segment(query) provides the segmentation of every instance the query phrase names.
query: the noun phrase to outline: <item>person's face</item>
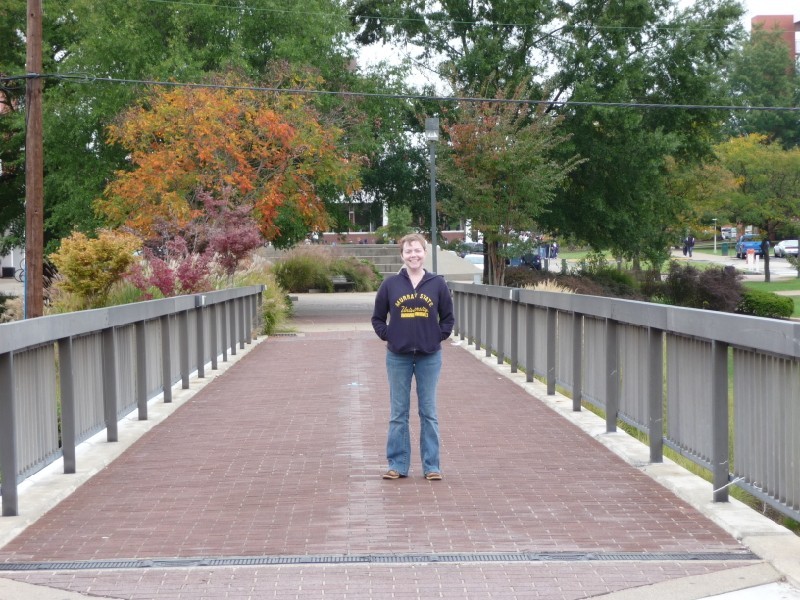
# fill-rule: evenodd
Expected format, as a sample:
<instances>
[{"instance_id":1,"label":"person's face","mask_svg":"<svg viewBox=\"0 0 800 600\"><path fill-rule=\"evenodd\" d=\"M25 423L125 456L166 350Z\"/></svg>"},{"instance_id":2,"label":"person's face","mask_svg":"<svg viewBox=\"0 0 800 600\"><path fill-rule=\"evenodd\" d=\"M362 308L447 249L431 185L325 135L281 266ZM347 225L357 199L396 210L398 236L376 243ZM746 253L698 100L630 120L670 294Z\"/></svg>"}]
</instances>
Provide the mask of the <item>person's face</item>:
<instances>
[{"instance_id":1,"label":"person's face","mask_svg":"<svg viewBox=\"0 0 800 600\"><path fill-rule=\"evenodd\" d=\"M422 268L425 256L425 249L421 243L417 241L411 241L404 244L402 251L402 258L405 265L409 270L414 270Z\"/></svg>"}]
</instances>

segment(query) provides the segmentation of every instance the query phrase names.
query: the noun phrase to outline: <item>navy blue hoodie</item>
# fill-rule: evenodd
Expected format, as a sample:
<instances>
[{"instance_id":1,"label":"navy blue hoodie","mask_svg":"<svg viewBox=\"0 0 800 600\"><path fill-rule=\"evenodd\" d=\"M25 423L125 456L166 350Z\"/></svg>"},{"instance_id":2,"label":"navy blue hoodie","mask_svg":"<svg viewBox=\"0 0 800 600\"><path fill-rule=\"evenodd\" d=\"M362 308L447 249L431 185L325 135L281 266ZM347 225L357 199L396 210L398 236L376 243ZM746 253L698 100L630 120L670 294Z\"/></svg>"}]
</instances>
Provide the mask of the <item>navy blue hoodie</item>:
<instances>
[{"instance_id":1,"label":"navy blue hoodie","mask_svg":"<svg viewBox=\"0 0 800 600\"><path fill-rule=\"evenodd\" d=\"M395 353L414 353L431 354L441 350L441 342L449 337L454 325L453 304L449 289L443 277L426 272L415 290L404 268L398 273L384 280L377 292L372 320L372 325L379 338L387 342L388 349Z\"/></svg>"}]
</instances>

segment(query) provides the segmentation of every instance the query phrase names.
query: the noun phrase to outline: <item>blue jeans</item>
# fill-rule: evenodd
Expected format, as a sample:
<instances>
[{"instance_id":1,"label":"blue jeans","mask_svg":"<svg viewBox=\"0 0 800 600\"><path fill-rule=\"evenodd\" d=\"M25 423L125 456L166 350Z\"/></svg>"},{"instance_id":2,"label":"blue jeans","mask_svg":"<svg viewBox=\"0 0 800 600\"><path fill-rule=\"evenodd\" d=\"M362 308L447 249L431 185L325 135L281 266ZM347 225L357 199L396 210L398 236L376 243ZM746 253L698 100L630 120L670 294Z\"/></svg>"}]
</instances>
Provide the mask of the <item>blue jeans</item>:
<instances>
[{"instance_id":1,"label":"blue jeans","mask_svg":"<svg viewBox=\"0 0 800 600\"><path fill-rule=\"evenodd\" d=\"M423 354L399 354L387 351L386 362L390 394L390 419L387 444L387 457L389 468L395 470L403 476L408 476L411 450L409 423L411 387L412 375L415 379L420 421L420 452L422 461L423 473L440 472L439 457L439 432L436 402L436 390L442 362L441 351L429 355Z\"/></svg>"}]
</instances>

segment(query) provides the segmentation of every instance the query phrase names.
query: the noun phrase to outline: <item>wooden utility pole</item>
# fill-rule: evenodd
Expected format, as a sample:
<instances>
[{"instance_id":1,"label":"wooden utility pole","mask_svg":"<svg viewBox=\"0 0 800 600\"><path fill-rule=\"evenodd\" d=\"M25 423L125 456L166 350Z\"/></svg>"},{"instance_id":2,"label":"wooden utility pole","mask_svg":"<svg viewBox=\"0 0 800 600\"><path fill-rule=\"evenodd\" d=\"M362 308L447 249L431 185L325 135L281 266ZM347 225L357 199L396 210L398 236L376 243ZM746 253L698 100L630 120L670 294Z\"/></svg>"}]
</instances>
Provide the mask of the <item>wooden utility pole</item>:
<instances>
[{"instance_id":1,"label":"wooden utility pole","mask_svg":"<svg viewBox=\"0 0 800 600\"><path fill-rule=\"evenodd\" d=\"M26 318L43 316L43 130L42 107L42 80L38 77L42 70L42 0L27 0L27 42L26 69L28 76L26 84L26 131L25 154L26 175L25 286L25 314Z\"/></svg>"}]
</instances>

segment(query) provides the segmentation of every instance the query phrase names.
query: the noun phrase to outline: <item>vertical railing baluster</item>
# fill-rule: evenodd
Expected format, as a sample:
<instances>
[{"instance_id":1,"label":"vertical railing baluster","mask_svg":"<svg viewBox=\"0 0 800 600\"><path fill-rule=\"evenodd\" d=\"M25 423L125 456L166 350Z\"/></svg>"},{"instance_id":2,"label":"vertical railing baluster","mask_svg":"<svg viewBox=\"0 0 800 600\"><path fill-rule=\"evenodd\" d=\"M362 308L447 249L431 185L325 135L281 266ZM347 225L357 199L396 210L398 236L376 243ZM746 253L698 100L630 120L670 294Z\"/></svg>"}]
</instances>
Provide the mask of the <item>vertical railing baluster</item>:
<instances>
[{"instance_id":1,"label":"vertical railing baluster","mask_svg":"<svg viewBox=\"0 0 800 600\"><path fill-rule=\"evenodd\" d=\"M18 510L16 422L14 363L13 352L0 354L0 472L2 491L2 516L18 516Z\"/></svg>"},{"instance_id":2,"label":"vertical railing baluster","mask_svg":"<svg viewBox=\"0 0 800 600\"><path fill-rule=\"evenodd\" d=\"M547 309L546 359L546 382L548 395L555 395L556 391L556 381L557 331L557 322L558 312L552 308Z\"/></svg>"},{"instance_id":3,"label":"vertical railing baluster","mask_svg":"<svg viewBox=\"0 0 800 600\"><path fill-rule=\"evenodd\" d=\"M104 415L108 442L118 442L117 387L117 362L116 331L114 327L110 327L103 330L102 335L102 374Z\"/></svg>"},{"instance_id":4,"label":"vertical railing baluster","mask_svg":"<svg viewBox=\"0 0 800 600\"><path fill-rule=\"evenodd\" d=\"M171 349L171 342L170 319L169 315L160 316L161 350L162 380L163 399L165 403L172 403L172 382Z\"/></svg>"},{"instance_id":5,"label":"vertical railing baluster","mask_svg":"<svg viewBox=\"0 0 800 600\"><path fill-rule=\"evenodd\" d=\"M649 328L648 385L648 422L650 449L650 463L663 463L664 380L663 349L664 342L663 337L663 331L655 328Z\"/></svg>"},{"instance_id":6,"label":"vertical railing baluster","mask_svg":"<svg viewBox=\"0 0 800 600\"><path fill-rule=\"evenodd\" d=\"M730 467L729 452L729 419L728 396L728 344L715 340L712 344L712 383L711 387L712 417L712 470L713 502L728 502L728 489Z\"/></svg>"},{"instance_id":7,"label":"vertical railing baluster","mask_svg":"<svg viewBox=\"0 0 800 600\"><path fill-rule=\"evenodd\" d=\"M139 321L135 325L136 371L135 395L137 403L138 415L139 420L148 420L147 392L147 370L146 347L146 321Z\"/></svg>"},{"instance_id":8,"label":"vertical railing baluster","mask_svg":"<svg viewBox=\"0 0 800 600\"><path fill-rule=\"evenodd\" d=\"M619 410L619 401L620 383L618 338L617 323L611 319L606 319L606 431L610 433L616 431L617 427L616 422Z\"/></svg>"},{"instance_id":9,"label":"vertical railing baluster","mask_svg":"<svg viewBox=\"0 0 800 600\"><path fill-rule=\"evenodd\" d=\"M57 340L61 411L61 433L63 468L65 474L74 474L76 470L76 409L74 387L74 382L72 338L68 337Z\"/></svg>"},{"instance_id":10,"label":"vertical railing baluster","mask_svg":"<svg viewBox=\"0 0 800 600\"><path fill-rule=\"evenodd\" d=\"M582 409L583 361L583 316L576 312L573 315L573 383L572 396L573 411L579 413Z\"/></svg>"}]
</instances>

